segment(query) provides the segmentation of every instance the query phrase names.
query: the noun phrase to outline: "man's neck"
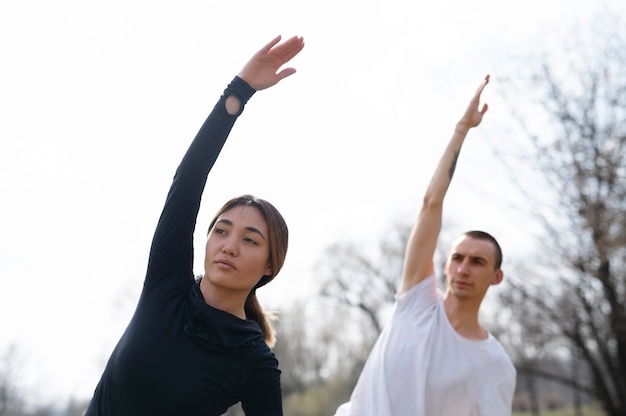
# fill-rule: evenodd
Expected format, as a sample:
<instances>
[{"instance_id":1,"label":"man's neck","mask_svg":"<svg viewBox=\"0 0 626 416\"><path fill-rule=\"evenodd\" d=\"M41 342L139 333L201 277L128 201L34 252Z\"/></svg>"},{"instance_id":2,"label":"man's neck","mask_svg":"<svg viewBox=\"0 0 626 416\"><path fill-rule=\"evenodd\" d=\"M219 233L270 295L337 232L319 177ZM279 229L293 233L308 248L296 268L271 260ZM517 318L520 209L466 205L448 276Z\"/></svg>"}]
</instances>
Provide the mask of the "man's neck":
<instances>
[{"instance_id":1,"label":"man's neck","mask_svg":"<svg viewBox=\"0 0 626 416\"><path fill-rule=\"evenodd\" d=\"M460 299L456 297L449 291L445 293L444 302L444 307L448 320L457 333L463 337L472 340L483 340L487 338L488 334L478 321L478 314L480 306L480 302L473 299Z\"/></svg>"}]
</instances>

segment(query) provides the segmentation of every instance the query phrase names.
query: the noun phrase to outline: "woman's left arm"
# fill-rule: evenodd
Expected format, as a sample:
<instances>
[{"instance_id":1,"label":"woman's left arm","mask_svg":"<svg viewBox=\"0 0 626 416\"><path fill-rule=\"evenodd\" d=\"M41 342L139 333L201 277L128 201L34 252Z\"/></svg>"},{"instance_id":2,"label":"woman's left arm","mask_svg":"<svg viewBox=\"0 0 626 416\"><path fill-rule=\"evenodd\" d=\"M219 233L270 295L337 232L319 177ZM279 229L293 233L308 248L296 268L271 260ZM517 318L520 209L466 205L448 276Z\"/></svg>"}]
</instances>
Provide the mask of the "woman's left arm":
<instances>
[{"instance_id":1,"label":"woman's left arm","mask_svg":"<svg viewBox=\"0 0 626 416\"><path fill-rule=\"evenodd\" d=\"M152 241L147 272L144 285L184 284L193 278L193 234L203 192L208 174L213 166L236 120L241 114L246 103L256 91L268 88L296 72L294 68L280 68L302 50L304 43L302 37L293 37L280 44L281 37L277 36L252 56L241 71L228 86L195 137L177 169Z\"/></svg>"}]
</instances>

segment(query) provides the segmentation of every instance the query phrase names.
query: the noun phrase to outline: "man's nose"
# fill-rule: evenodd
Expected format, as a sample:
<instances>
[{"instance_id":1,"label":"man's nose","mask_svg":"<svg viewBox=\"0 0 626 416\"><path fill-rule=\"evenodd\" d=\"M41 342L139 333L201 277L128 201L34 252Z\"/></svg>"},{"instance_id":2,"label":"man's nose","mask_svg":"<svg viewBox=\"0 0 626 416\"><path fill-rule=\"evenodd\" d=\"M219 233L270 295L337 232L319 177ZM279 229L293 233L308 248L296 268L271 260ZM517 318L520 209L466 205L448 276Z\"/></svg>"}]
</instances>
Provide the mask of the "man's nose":
<instances>
[{"instance_id":1,"label":"man's nose","mask_svg":"<svg viewBox=\"0 0 626 416\"><path fill-rule=\"evenodd\" d=\"M457 273L465 275L468 271L468 264L467 260L462 260L464 261L459 262L457 268Z\"/></svg>"}]
</instances>

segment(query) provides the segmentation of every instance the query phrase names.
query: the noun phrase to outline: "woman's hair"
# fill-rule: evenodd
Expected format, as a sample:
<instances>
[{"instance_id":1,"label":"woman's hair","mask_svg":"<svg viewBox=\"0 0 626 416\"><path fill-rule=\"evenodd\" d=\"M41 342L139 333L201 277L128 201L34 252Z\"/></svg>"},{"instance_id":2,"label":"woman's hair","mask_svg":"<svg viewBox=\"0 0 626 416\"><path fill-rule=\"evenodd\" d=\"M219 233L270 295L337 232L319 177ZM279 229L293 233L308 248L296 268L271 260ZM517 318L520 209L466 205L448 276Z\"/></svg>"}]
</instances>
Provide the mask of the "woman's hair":
<instances>
[{"instance_id":1,"label":"woman's hair","mask_svg":"<svg viewBox=\"0 0 626 416\"><path fill-rule=\"evenodd\" d=\"M495 260L494 267L496 270L501 268L501 266L503 259L502 249L497 241L493 236L486 232L477 230L473 230L471 231L466 231L463 235L468 237L480 240L484 240L490 242L494 247Z\"/></svg>"},{"instance_id":2,"label":"woman's hair","mask_svg":"<svg viewBox=\"0 0 626 416\"><path fill-rule=\"evenodd\" d=\"M262 214L268 226L269 256L272 274L262 276L259 281L251 291L245 302L244 308L247 318L256 321L260 326L265 338L266 343L271 347L275 342L275 331L271 323L275 318L273 314L264 311L259 302L256 296L256 289L268 283L273 280L281 269L285 261L288 245L288 229L285 220L277 209L270 203L262 199L249 195L243 195L233 198L225 203L218 211L209 226L209 233L221 214L237 206L249 206L257 208Z\"/></svg>"}]
</instances>

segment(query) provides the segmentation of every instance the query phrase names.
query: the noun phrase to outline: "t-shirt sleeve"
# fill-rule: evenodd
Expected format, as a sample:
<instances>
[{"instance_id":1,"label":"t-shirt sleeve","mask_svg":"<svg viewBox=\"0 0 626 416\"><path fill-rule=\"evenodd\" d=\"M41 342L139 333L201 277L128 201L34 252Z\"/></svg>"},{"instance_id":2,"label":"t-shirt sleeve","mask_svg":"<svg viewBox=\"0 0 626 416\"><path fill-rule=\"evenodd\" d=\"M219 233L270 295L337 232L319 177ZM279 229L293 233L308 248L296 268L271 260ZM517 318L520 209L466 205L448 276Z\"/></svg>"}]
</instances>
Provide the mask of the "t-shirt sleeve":
<instances>
[{"instance_id":1,"label":"t-shirt sleeve","mask_svg":"<svg viewBox=\"0 0 626 416\"><path fill-rule=\"evenodd\" d=\"M396 309L395 313L398 315L407 315L412 316L420 314L434 305L442 296L442 295L437 286L437 280L435 275L431 275L418 284L402 294L396 295Z\"/></svg>"},{"instance_id":2,"label":"t-shirt sleeve","mask_svg":"<svg viewBox=\"0 0 626 416\"><path fill-rule=\"evenodd\" d=\"M145 281L145 285L171 285L184 284L193 278L193 235L202 195L208 174L217 159L236 120L243 111L245 105L255 92L248 84L239 77L235 77L216 104L189 147L176 171L152 241ZM237 114L231 115L226 111L225 102L230 95L235 95L240 99L241 107Z\"/></svg>"}]
</instances>

